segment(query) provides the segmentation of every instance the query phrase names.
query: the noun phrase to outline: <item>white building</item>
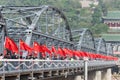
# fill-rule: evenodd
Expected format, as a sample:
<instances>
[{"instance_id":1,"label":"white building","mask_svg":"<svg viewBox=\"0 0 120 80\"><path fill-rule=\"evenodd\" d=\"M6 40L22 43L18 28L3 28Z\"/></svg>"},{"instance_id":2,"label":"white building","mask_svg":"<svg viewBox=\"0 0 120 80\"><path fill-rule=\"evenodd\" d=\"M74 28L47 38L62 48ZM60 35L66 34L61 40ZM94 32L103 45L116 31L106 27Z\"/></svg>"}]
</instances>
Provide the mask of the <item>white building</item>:
<instances>
[{"instance_id":1,"label":"white building","mask_svg":"<svg viewBox=\"0 0 120 80\"><path fill-rule=\"evenodd\" d=\"M89 7L90 7L90 4L98 5L99 1L97 0L80 0L80 1L82 8Z\"/></svg>"}]
</instances>

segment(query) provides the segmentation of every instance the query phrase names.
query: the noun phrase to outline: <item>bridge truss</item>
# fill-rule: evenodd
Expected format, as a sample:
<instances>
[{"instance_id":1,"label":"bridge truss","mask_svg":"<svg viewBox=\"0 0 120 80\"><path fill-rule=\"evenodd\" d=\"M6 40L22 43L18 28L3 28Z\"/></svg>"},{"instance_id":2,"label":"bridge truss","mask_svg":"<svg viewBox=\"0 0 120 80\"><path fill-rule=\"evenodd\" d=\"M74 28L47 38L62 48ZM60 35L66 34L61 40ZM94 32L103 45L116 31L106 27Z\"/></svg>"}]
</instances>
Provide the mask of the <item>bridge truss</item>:
<instances>
[{"instance_id":1,"label":"bridge truss","mask_svg":"<svg viewBox=\"0 0 120 80\"><path fill-rule=\"evenodd\" d=\"M32 46L32 44L35 40L36 41L41 44L46 44L49 48L53 45L57 48L59 47L72 49L85 51L90 52L98 53L108 55L108 54L112 54L112 46L105 43L104 39L98 38L100 39L95 39L92 34L92 32L88 29L83 29L71 31L69 24L66 17L65 16L60 10L54 7L50 6L42 5L44 6L37 6L39 7L31 6L1 6L0 23L1 27L0 28L0 46L2 46L0 50L1 51L3 51L4 40L5 36L8 36L12 38L17 44L19 41L19 39L23 39L28 45Z\"/></svg>"}]
</instances>

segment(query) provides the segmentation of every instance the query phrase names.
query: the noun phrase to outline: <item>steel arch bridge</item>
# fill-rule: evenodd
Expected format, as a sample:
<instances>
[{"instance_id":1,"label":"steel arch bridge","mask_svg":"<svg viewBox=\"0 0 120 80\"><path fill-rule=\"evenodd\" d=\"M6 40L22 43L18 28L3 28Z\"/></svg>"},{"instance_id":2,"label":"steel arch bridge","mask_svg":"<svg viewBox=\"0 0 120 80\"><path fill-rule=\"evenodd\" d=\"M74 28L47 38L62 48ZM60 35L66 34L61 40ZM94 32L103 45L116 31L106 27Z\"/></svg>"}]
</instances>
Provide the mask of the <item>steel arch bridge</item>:
<instances>
[{"instance_id":1,"label":"steel arch bridge","mask_svg":"<svg viewBox=\"0 0 120 80\"><path fill-rule=\"evenodd\" d=\"M113 53L112 49L112 45L109 43L106 44L105 40L101 38L94 38L91 31L88 29L84 28L77 30L71 30L68 22L66 17L65 16L60 10L56 8L51 6L44 5L42 6L34 7L26 6L1 6L0 9L0 52L3 52L4 48L5 35L6 36L8 36L13 39L17 44L18 46L19 40L19 39L23 39L29 46L32 46L32 42L36 41L40 44L46 44L50 49L53 44L57 49L59 47L64 48L68 48L72 50L81 50L86 52L102 54L107 55L112 55ZM42 79L49 78L53 77L66 75L66 71L69 75L81 73L85 72L84 71L84 67L83 60L76 60L73 62L69 60L65 61L65 60L27 60L15 60L13 59L9 60L4 59L0 61L3 61L4 63L7 61L6 65L8 66L2 65L0 68L0 79L6 80L10 79L10 75L15 77L15 79L20 80L20 78L23 80L27 80L29 77L33 80L33 78L38 78ZM92 71L105 69L110 68L116 65L114 61L95 60L91 60L89 61L88 62L88 71ZM28 75L24 77L24 73L26 74ZM14 64L14 63L18 63L19 64ZM26 77L23 79L22 78Z\"/></svg>"},{"instance_id":2,"label":"steel arch bridge","mask_svg":"<svg viewBox=\"0 0 120 80\"><path fill-rule=\"evenodd\" d=\"M0 21L0 46L2 46L0 50L3 51L4 40L5 36L10 36L14 41L18 43L19 39L23 39L28 45L32 46L33 41L36 41L41 44L45 44L49 47L51 47L53 44L56 48L61 47L65 48L64 47L72 49L85 51L90 52L98 53L108 55L108 54L112 54L112 45L108 44L106 44L105 40L101 38L97 39L94 38L91 31L88 29L83 29L71 31L69 24L66 17L65 16L60 10L56 8L51 6L44 5L42 6L37 6L39 7L32 6L34 7L26 6L1 6Z\"/></svg>"},{"instance_id":3,"label":"steel arch bridge","mask_svg":"<svg viewBox=\"0 0 120 80\"><path fill-rule=\"evenodd\" d=\"M105 40L102 38L96 38L95 41L97 47L96 50L97 48L97 53L106 54L107 56L107 49Z\"/></svg>"},{"instance_id":4,"label":"steel arch bridge","mask_svg":"<svg viewBox=\"0 0 120 80\"><path fill-rule=\"evenodd\" d=\"M72 32L73 38L74 43L75 42L77 50L87 51L88 52L92 52L96 53L96 48L94 38L91 31L88 29L79 29L81 30L76 30Z\"/></svg>"}]
</instances>

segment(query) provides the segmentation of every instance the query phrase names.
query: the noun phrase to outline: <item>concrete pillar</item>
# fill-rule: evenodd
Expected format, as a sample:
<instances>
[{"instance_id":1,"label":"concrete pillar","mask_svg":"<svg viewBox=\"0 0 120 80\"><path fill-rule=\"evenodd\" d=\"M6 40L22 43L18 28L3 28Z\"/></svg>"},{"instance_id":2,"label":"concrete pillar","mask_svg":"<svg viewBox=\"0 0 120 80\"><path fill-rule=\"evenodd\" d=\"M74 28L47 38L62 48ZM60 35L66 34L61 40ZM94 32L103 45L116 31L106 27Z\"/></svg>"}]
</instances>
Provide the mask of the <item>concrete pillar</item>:
<instances>
[{"instance_id":1,"label":"concrete pillar","mask_svg":"<svg viewBox=\"0 0 120 80\"><path fill-rule=\"evenodd\" d=\"M108 69L107 70L107 74L106 78L108 79L105 80L112 80L112 75L111 68L110 68Z\"/></svg>"},{"instance_id":2,"label":"concrete pillar","mask_svg":"<svg viewBox=\"0 0 120 80\"><path fill-rule=\"evenodd\" d=\"M102 76L102 80L111 80L112 76L111 73L112 75L110 67L109 69L103 71Z\"/></svg>"},{"instance_id":3,"label":"concrete pillar","mask_svg":"<svg viewBox=\"0 0 120 80\"><path fill-rule=\"evenodd\" d=\"M82 80L81 75L77 75L74 80Z\"/></svg>"},{"instance_id":4,"label":"concrete pillar","mask_svg":"<svg viewBox=\"0 0 120 80\"><path fill-rule=\"evenodd\" d=\"M96 71L95 78L92 80L101 80L101 71Z\"/></svg>"},{"instance_id":5,"label":"concrete pillar","mask_svg":"<svg viewBox=\"0 0 120 80\"><path fill-rule=\"evenodd\" d=\"M94 80L96 75L96 71L92 71L88 73L88 80Z\"/></svg>"},{"instance_id":6,"label":"concrete pillar","mask_svg":"<svg viewBox=\"0 0 120 80\"><path fill-rule=\"evenodd\" d=\"M88 73L88 80L101 80L101 74L102 76L101 71L92 71Z\"/></svg>"},{"instance_id":7,"label":"concrete pillar","mask_svg":"<svg viewBox=\"0 0 120 80\"><path fill-rule=\"evenodd\" d=\"M106 80L106 79L107 73L106 75L107 71L108 70L103 70L102 73L102 80Z\"/></svg>"}]
</instances>

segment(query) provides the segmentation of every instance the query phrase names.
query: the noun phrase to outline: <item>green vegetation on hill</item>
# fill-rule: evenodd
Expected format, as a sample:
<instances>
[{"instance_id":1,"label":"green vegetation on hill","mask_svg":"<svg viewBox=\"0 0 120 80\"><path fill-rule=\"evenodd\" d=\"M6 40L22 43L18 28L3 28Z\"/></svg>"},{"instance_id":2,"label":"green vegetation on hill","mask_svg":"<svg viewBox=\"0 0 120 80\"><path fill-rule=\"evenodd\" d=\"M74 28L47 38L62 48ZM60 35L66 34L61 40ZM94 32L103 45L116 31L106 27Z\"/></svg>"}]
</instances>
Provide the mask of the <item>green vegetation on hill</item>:
<instances>
[{"instance_id":1,"label":"green vegetation on hill","mask_svg":"<svg viewBox=\"0 0 120 80\"><path fill-rule=\"evenodd\" d=\"M120 0L103 0L103 2L104 2L106 6L109 11L118 10L120 10Z\"/></svg>"}]
</instances>

